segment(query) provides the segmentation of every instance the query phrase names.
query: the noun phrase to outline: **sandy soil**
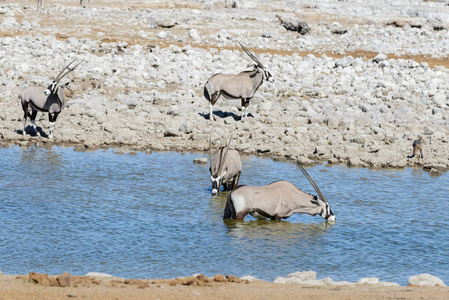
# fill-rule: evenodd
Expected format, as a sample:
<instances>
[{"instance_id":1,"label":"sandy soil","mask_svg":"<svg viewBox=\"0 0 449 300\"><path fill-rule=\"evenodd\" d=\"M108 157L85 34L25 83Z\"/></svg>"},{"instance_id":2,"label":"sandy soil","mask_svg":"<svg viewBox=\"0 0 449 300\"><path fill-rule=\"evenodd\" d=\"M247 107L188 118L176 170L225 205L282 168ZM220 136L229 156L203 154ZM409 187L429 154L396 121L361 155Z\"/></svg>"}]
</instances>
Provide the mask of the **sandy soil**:
<instances>
[{"instance_id":1,"label":"sandy soil","mask_svg":"<svg viewBox=\"0 0 449 300\"><path fill-rule=\"evenodd\" d=\"M0 275L0 299L48 299L65 299L69 298L84 299L216 299L364 299L447 299L449 295L449 287L388 287L376 285L361 284L346 286L324 286L288 285L278 284L262 281L242 281L235 277L230 276L227 280L221 275L215 276L216 280L203 278L204 280L191 278L166 280L150 279L139 279L98 278L83 276L68 276L70 286L65 287L53 286L58 284L55 276L48 277L43 274L33 274L31 275Z\"/></svg>"},{"instance_id":2,"label":"sandy soil","mask_svg":"<svg viewBox=\"0 0 449 300\"><path fill-rule=\"evenodd\" d=\"M114 28L110 26L105 26L101 22L97 23L93 23L89 20L78 20L77 26L61 28L61 33L55 35L57 39L65 41L68 37L87 38L104 42L114 42L123 41L131 45L139 44L145 46L152 46L157 45L162 48L175 44L181 47L186 46L186 43L180 42L172 39L162 40L156 37L156 34L160 29L147 30L150 37L142 38L137 36L126 34L126 25L121 24L114 24L121 29ZM125 8L124 3L107 0L95 0L95 6L93 1L89 4L86 3L87 7L135 10L144 8L149 9L167 9L171 8L182 9L199 9L202 3L191 2L173 3L169 1L152 3L141 0L137 0L129 1ZM380 53L360 50L354 51L346 51L342 54L326 51L322 49L317 49L312 52L299 52L296 50L248 48L259 56L262 53L282 55L291 55L295 53L302 57L308 54L325 54L330 57L339 58L346 56L360 57L369 60L373 58ZM309 24L315 24L322 20L330 23L337 21L342 24L348 25L359 22L361 20L355 21L355 17L349 17L345 19L338 18L334 15L330 14L317 14L304 8L300 18ZM395 54L396 59L411 59L419 63L423 62L427 62L431 68L438 66L449 68L449 60L445 58L435 58L424 55L401 55ZM38 33L53 35L52 29L58 26L60 20L57 15L47 14L46 18L40 22L42 26ZM59 6L78 7L78 1L49 0L44 0L44 12L47 7ZM219 47L210 44L196 43L196 44L189 40L188 44L195 48L202 48L209 49L214 48L220 51L227 50L241 50L238 45L226 47ZM36 1L24 0L13 1L29 8L28 14L36 14L36 16L41 16L43 12L34 12ZM15 31L5 30L0 27L0 37L8 37L19 36L30 33L27 31ZM79 28L88 27L92 29L90 34L81 34ZM175 34L187 31L184 29L170 28L170 31ZM23 20L20 17L16 16L19 23ZM10 3L10 1L3 0L1 1ZM197 26L200 31L202 29Z\"/></svg>"}]
</instances>

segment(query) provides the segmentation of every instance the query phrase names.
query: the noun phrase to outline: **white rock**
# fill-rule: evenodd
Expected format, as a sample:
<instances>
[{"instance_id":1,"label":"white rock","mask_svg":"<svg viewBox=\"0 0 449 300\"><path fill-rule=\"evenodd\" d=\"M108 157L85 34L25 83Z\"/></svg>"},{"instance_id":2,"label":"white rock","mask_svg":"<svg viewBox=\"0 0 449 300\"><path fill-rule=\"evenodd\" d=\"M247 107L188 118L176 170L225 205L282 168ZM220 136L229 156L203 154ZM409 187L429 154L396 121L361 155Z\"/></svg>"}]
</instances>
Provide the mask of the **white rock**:
<instances>
[{"instance_id":1,"label":"white rock","mask_svg":"<svg viewBox=\"0 0 449 300\"><path fill-rule=\"evenodd\" d=\"M285 284L287 283L287 279L284 277L278 277L272 282L280 284Z\"/></svg>"},{"instance_id":2,"label":"white rock","mask_svg":"<svg viewBox=\"0 0 449 300\"><path fill-rule=\"evenodd\" d=\"M160 31L158 34L158 38L163 39L167 38L168 34L166 31Z\"/></svg>"},{"instance_id":3,"label":"white rock","mask_svg":"<svg viewBox=\"0 0 449 300\"><path fill-rule=\"evenodd\" d=\"M396 286L400 286L400 284L393 282L380 282L379 284L383 286L393 286L391 287Z\"/></svg>"},{"instance_id":4,"label":"white rock","mask_svg":"<svg viewBox=\"0 0 449 300\"><path fill-rule=\"evenodd\" d=\"M253 276L247 275L240 277L241 280L252 282L258 280L258 279Z\"/></svg>"},{"instance_id":5,"label":"white rock","mask_svg":"<svg viewBox=\"0 0 449 300\"><path fill-rule=\"evenodd\" d=\"M426 273L425 273L414 276L409 277L407 282L407 286L446 286L443 281L439 278L430 274Z\"/></svg>"},{"instance_id":6,"label":"white rock","mask_svg":"<svg viewBox=\"0 0 449 300\"><path fill-rule=\"evenodd\" d=\"M307 281L316 280L317 273L315 271L311 270L307 271L302 271L304 272L298 271L294 273L291 273L287 275L287 278L297 278L302 281Z\"/></svg>"},{"instance_id":7,"label":"white rock","mask_svg":"<svg viewBox=\"0 0 449 300\"><path fill-rule=\"evenodd\" d=\"M378 63L380 62L388 59L388 56L382 53L379 53L373 60L373 61Z\"/></svg>"},{"instance_id":8,"label":"white rock","mask_svg":"<svg viewBox=\"0 0 449 300\"><path fill-rule=\"evenodd\" d=\"M84 276L99 277L114 277L114 276L109 274L96 272L90 272L88 273Z\"/></svg>"},{"instance_id":9,"label":"white rock","mask_svg":"<svg viewBox=\"0 0 449 300\"><path fill-rule=\"evenodd\" d=\"M368 278L361 278L358 282L358 284L379 284L380 281L379 278L375 277L372 277Z\"/></svg>"},{"instance_id":10,"label":"white rock","mask_svg":"<svg viewBox=\"0 0 449 300\"><path fill-rule=\"evenodd\" d=\"M195 39L193 40L197 41L201 40L201 37L196 29L193 29L189 30L188 34L190 38Z\"/></svg>"}]
</instances>

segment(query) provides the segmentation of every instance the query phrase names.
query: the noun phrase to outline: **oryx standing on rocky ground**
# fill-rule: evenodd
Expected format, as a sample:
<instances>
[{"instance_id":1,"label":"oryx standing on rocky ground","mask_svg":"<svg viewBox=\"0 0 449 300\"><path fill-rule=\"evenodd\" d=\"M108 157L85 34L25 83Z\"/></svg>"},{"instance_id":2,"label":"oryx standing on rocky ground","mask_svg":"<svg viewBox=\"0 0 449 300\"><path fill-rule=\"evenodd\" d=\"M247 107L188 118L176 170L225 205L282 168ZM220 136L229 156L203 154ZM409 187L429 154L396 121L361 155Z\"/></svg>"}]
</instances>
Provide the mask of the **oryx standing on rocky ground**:
<instances>
[{"instance_id":1,"label":"oryx standing on rocky ground","mask_svg":"<svg viewBox=\"0 0 449 300\"><path fill-rule=\"evenodd\" d=\"M314 216L318 214L323 218L330 221L335 221L335 216L331 210L328 203L314 181L301 165L298 162L297 165L314 188L319 197L304 192L288 181L277 181L265 186L241 186L234 190L228 195L227 202L225 207L223 219L232 219L243 220L247 214L259 219L265 219L269 218L278 221L290 217L293 213L308 214Z\"/></svg>"},{"instance_id":2,"label":"oryx standing on rocky ground","mask_svg":"<svg viewBox=\"0 0 449 300\"><path fill-rule=\"evenodd\" d=\"M247 116L247 112L249 101L253 98L256 91L262 83L264 79L272 82L274 79L266 67L264 67L254 54L250 52L247 48L240 44L242 48L247 54L256 64L253 70L242 72L236 75L230 75L218 73L209 78L204 87L204 95L209 102L210 111L209 116L209 120L214 120L213 115L213 106L221 95L229 99L241 99L241 104L244 108L241 119Z\"/></svg>"},{"instance_id":3,"label":"oryx standing on rocky ground","mask_svg":"<svg viewBox=\"0 0 449 300\"><path fill-rule=\"evenodd\" d=\"M54 126L57 118L59 114L66 105L64 88L70 83L68 82L58 86L61 79L74 70L82 62L80 62L70 69L70 66L77 60L75 59L65 67L56 77L50 85L46 88L42 86L36 86L36 85L27 87L21 94L21 102L24 113L24 121L23 136L26 132L26 120L29 115L32 125L37 135L38 132L35 123L35 119L38 111L43 112L47 112L49 117L49 128L50 132L49 137L52 138ZM28 107L31 106L31 115L29 112Z\"/></svg>"},{"instance_id":4,"label":"oryx standing on rocky ground","mask_svg":"<svg viewBox=\"0 0 449 300\"><path fill-rule=\"evenodd\" d=\"M37 10L38 12L39 8L41 8L43 4L43 0L38 0L37 5ZM83 0L80 0L80 5L82 8L82 4ZM88 0L88 3L90 3L90 0Z\"/></svg>"},{"instance_id":5,"label":"oryx standing on rocky ground","mask_svg":"<svg viewBox=\"0 0 449 300\"><path fill-rule=\"evenodd\" d=\"M210 179L212 184L212 194L215 195L219 193L220 186L223 186L225 191L233 190L236 186L237 187L240 176L242 167L240 156L237 150L230 149L230 144L232 139L232 135L228 142L226 147L222 147L217 153L214 161L212 161L211 150L211 136L209 139L209 154L210 168L209 170L211 175Z\"/></svg>"}]
</instances>

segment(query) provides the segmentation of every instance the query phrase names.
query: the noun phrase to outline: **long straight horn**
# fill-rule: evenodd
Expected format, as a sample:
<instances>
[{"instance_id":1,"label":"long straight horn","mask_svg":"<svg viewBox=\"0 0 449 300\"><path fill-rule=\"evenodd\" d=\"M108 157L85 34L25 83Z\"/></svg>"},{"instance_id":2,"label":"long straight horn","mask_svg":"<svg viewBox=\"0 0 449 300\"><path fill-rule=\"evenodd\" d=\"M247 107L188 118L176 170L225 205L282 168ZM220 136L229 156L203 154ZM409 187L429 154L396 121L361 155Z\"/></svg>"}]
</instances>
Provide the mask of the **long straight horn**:
<instances>
[{"instance_id":1,"label":"long straight horn","mask_svg":"<svg viewBox=\"0 0 449 300\"><path fill-rule=\"evenodd\" d=\"M322 201L327 202L324 196L321 192L317 185L316 184L310 176L306 171L300 164L298 161L296 164L301 171L302 171L305 176L309 181L314 188L315 190L318 194L321 200L324 200Z\"/></svg>"},{"instance_id":2,"label":"long straight horn","mask_svg":"<svg viewBox=\"0 0 449 300\"><path fill-rule=\"evenodd\" d=\"M219 176L222 172L222 169L227 156L230 145L232 138L232 133L231 136L228 141L225 152L222 159L221 158L220 164L218 170L218 171Z\"/></svg>"},{"instance_id":3,"label":"long straight horn","mask_svg":"<svg viewBox=\"0 0 449 300\"><path fill-rule=\"evenodd\" d=\"M70 64L71 65L77 60L76 58L66 66L57 76L55 80L57 83L64 77L69 73L75 70L77 66L81 64L83 62L81 61L72 68L70 68ZM67 69L68 71L63 74L63 72Z\"/></svg>"},{"instance_id":4,"label":"long straight horn","mask_svg":"<svg viewBox=\"0 0 449 300\"><path fill-rule=\"evenodd\" d=\"M240 43L239 43L242 48L251 59L257 63L260 68L264 69L264 67L262 63L257 59L257 57L244 46Z\"/></svg>"},{"instance_id":5,"label":"long straight horn","mask_svg":"<svg viewBox=\"0 0 449 300\"><path fill-rule=\"evenodd\" d=\"M210 131L209 140L209 159L210 163L211 175L215 175L214 167L213 165L211 151L211 147L212 149L211 144L212 144L211 141L211 133Z\"/></svg>"}]
</instances>

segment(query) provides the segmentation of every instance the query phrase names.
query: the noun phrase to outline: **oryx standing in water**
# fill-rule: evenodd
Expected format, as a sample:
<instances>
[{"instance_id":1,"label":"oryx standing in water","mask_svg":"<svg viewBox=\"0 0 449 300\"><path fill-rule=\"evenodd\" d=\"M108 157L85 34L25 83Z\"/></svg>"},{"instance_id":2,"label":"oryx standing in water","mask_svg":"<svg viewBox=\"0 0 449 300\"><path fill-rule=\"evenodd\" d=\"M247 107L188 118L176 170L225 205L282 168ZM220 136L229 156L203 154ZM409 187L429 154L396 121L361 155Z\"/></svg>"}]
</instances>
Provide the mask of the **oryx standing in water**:
<instances>
[{"instance_id":1,"label":"oryx standing in water","mask_svg":"<svg viewBox=\"0 0 449 300\"><path fill-rule=\"evenodd\" d=\"M244 108L241 119L247 116L247 112L249 101L253 98L256 91L262 83L264 79L272 82L274 79L266 67L264 67L254 54L250 52L247 48L240 44L242 48L247 54L256 64L253 70L242 72L236 75L230 75L218 73L212 76L207 82L204 87L204 95L209 102L210 111L209 116L209 120L214 120L213 115L213 106L221 95L229 99L241 99L241 104Z\"/></svg>"},{"instance_id":2,"label":"oryx standing in water","mask_svg":"<svg viewBox=\"0 0 449 300\"><path fill-rule=\"evenodd\" d=\"M51 138L53 134L54 125L59 114L66 105L64 88L70 83L68 82L58 86L61 79L74 70L82 62L80 62L70 69L70 66L77 60L75 59L65 67L57 76L50 85L46 88L42 86L36 86L36 85L27 87L21 94L21 102L24 113L24 124L23 135L25 135L26 123L27 118L29 115L33 127L37 135L38 132L35 123L35 119L38 111L43 112L47 112L49 117L49 131L50 129L49 137ZM31 115L29 112L28 107L31 106Z\"/></svg>"},{"instance_id":3,"label":"oryx standing in water","mask_svg":"<svg viewBox=\"0 0 449 300\"><path fill-rule=\"evenodd\" d=\"M228 196L225 208L223 219L232 219L243 220L247 214L259 219L265 219L269 218L278 221L290 217L293 213L308 214L314 216L318 214L323 218L330 221L334 221L335 217L323 195L316 184L301 165L298 162L297 165L314 188L320 197L303 192L290 182L284 181L277 181L265 186L241 186L231 192Z\"/></svg>"},{"instance_id":4,"label":"oryx standing in water","mask_svg":"<svg viewBox=\"0 0 449 300\"><path fill-rule=\"evenodd\" d=\"M217 153L216 157L214 161L212 161L211 150L211 136L209 139L209 154L210 168L209 170L211 175L210 179L212 184L212 194L215 195L219 193L220 186L223 186L225 191L233 190L238 184L239 179L241 172L242 167L241 163L240 156L237 150L230 149L230 144L232 139L232 135L228 142L226 147L222 147Z\"/></svg>"}]
</instances>

